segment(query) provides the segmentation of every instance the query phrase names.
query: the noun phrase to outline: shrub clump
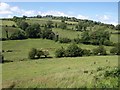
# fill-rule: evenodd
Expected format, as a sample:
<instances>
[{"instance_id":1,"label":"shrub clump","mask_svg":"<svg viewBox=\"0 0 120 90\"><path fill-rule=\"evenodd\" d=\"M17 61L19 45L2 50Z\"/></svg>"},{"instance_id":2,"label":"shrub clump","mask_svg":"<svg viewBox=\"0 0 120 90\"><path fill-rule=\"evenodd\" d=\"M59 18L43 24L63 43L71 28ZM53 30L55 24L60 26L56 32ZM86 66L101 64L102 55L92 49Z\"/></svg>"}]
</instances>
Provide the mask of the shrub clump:
<instances>
[{"instance_id":1,"label":"shrub clump","mask_svg":"<svg viewBox=\"0 0 120 90\"><path fill-rule=\"evenodd\" d=\"M62 47L58 49L55 51L55 57L64 57L65 55L65 49Z\"/></svg>"},{"instance_id":2,"label":"shrub clump","mask_svg":"<svg viewBox=\"0 0 120 90\"><path fill-rule=\"evenodd\" d=\"M80 38L76 38L72 40L77 44L78 44L82 42Z\"/></svg>"},{"instance_id":3,"label":"shrub clump","mask_svg":"<svg viewBox=\"0 0 120 90\"><path fill-rule=\"evenodd\" d=\"M92 54L90 50L84 49L83 50L83 55L86 56L90 56Z\"/></svg>"},{"instance_id":4,"label":"shrub clump","mask_svg":"<svg viewBox=\"0 0 120 90\"><path fill-rule=\"evenodd\" d=\"M120 43L118 43L114 46L116 47L113 47L110 51L111 54L116 55L120 55Z\"/></svg>"},{"instance_id":5,"label":"shrub clump","mask_svg":"<svg viewBox=\"0 0 120 90\"><path fill-rule=\"evenodd\" d=\"M100 46L94 49L93 50L93 54L96 55L107 55L106 50L104 47L105 46Z\"/></svg>"},{"instance_id":6,"label":"shrub clump","mask_svg":"<svg viewBox=\"0 0 120 90\"><path fill-rule=\"evenodd\" d=\"M37 49L33 48L29 51L29 58L31 59L35 59L37 54Z\"/></svg>"},{"instance_id":7,"label":"shrub clump","mask_svg":"<svg viewBox=\"0 0 120 90\"><path fill-rule=\"evenodd\" d=\"M39 50L35 48L32 48L29 52L29 56L28 54L29 59L38 59L42 57L40 56L44 56L47 57L49 54L48 50Z\"/></svg>"},{"instance_id":8,"label":"shrub clump","mask_svg":"<svg viewBox=\"0 0 120 90\"><path fill-rule=\"evenodd\" d=\"M84 55L83 54L83 50L75 44L72 44L68 46L66 50L65 55L67 57L76 57Z\"/></svg>"},{"instance_id":9,"label":"shrub clump","mask_svg":"<svg viewBox=\"0 0 120 90\"><path fill-rule=\"evenodd\" d=\"M27 39L27 37L26 32L21 30L21 31L16 32L11 35L10 38L12 40L16 40Z\"/></svg>"},{"instance_id":10,"label":"shrub clump","mask_svg":"<svg viewBox=\"0 0 120 90\"><path fill-rule=\"evenodd\" d=\"M83 54L83 50L80 48L75 44L72 44L68 46L67 49L64 49L63 47L59 49L58 48L55 52L55 56L58 57L76 57L84 55Z\"/></svg>"},{"instance_id":11,"label":"shrub clump","mask_svg":"<svg viewBox=\"0 0 120 90\"><path fill-rule=\"evenodd\" d=\"M60 38L59 41L61 43L67 43L71 42L71 39L67 38Z\"/></svg>"}]
</instances>

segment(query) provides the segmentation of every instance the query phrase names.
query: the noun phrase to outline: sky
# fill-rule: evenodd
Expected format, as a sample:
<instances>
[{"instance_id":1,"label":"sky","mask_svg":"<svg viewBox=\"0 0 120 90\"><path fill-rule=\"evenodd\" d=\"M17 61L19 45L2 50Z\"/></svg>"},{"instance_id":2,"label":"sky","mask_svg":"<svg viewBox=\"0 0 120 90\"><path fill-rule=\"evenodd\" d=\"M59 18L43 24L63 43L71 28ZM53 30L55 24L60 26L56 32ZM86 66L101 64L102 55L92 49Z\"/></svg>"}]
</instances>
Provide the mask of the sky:
<instances>
[{"instance_id":1,"label":"sky","mask_svg":"<svg viewBox=\"0 0 120 90\"><path fill-rule=\"evenodd\" d=\"M105 23L116 25L117 25L118 21L118 3L116 2L1 2L0 5L0 18L9 18L15 16L24 16L22 15L30 16L43 15L41 16L49 15L58 16L62 16L75 17L79 19L87 19L91 20L98 21Z\"/></svg>"}]
</instances>

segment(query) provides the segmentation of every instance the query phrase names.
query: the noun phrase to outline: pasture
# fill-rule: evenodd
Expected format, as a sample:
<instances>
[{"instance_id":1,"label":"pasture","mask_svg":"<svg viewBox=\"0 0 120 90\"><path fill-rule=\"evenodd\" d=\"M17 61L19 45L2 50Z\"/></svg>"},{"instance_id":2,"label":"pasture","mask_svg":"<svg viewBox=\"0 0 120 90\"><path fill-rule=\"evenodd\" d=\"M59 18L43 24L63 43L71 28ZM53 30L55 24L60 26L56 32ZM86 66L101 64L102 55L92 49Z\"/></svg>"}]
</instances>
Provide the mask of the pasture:
<instances>
[{"instance_id":1,"label":"pasture","mask_svg":"<svg viewBox=\"0 0 120 90\"><path fill-rule=\"evenodd\" d=\"M53 57L54 57L54 54L55 50L63 46L64 47L66 48L69 44L62 44L58 42L53 41L44 39L27 39L25 40L15 40L3 41L3 47L2 47L4 51L5 51L4 54L5 59L7 60L18 61L23 60L28 58L28 53L31 48L34 48L41 49L41 48L49 51L50 55L48 56ZM83 49L86 49L91 50L97 47L98 46L93 45L89 45L79 44L77 45ZM108 46L105 46L106 49L108 53L109 53L109 52L112 47ZM6 52L7 51L9 50L11 50L14 52Z\"/></svg>"},{"instance_id":2,"label":"pasture","mask_svg":"<svg viewBox=\"0 0 120 90\"><path fill-rule=\"evenodd\" d=\"M96 69L99 67L104 67L108 66L113 67L118 65L118 56L89 56L91 57L86 57L68 58L60 58L44 59L23 61L7 63L3 64L3 78L3 87L6 88L14 87L15 88L23 87L24 88L83 88L85 87L92 88L94 83L93 77L97 74ZM89 71L87 73L83 72L85 71ZM108 62L105 61L108 60ZM95 62L97 63L94 63Z\"/></svg>"},{"instance_id":3,"label":"pasture","mask_svg":"<svg viewBox=\"0 0 120 90\"><path fill-rule=\"evenodd\" d=\"M42 39L33 39L27 38L29 39L19 40L10 40L2 41L2 50L4 50L3 55L4 55L5 63L3 63L2 68L2 82L3 88L54 88L85 88L85 87L89 88L93 88L95 84L94 79L94 77L98 74L97 69L100 67L111 67L118 66L118 56L116 55L111 55L110 53L110 49L114 47L112 46L104 46L106 50L109 55L103 56L93 56L95 55L80 57L73 57L55 58L55 52L58 48L62 47L67 48L70 43L63 43L55 42L54 40ZM81 38L81 31L77 31L65 29L56 28L52 28L53 33L58 33L60 37L66 37L70 39L73 39L79 37ZM49 54L48 58L34 59L35 60L28 59L28 54L31 48L35 48L39 49L48 50ZM8 36L10 37L13 33L18 31L22 29L16 27L12 27L12 25L16 25L15 22L11 21L3 20L2 37L6 39L6 30L8 30ZM30 24L34 23L38 23L41 25L45 25L48 20L52 20L54 25L55 23L60 24L62 20L57 20L45 18L27 18L29 19L24 20ZM95 48L99 46L95 45L88 45L80 43L79 42L78 46L83 49L93 50ZM118 41L118 35L120 34L111 34L110 40L115 43L119 42ZM68 28L73 28L76 23L77 25L77 22L66 21L66 23L71 24L75 24L73 25L68 25ZM110 81L106 81L109 85L113 82ZM111 33L116 31L108 29ZM8 25L7 26L7 27L4 26ZM117 83L116 80L115 83Z\"/></svg>"}]
</instances>

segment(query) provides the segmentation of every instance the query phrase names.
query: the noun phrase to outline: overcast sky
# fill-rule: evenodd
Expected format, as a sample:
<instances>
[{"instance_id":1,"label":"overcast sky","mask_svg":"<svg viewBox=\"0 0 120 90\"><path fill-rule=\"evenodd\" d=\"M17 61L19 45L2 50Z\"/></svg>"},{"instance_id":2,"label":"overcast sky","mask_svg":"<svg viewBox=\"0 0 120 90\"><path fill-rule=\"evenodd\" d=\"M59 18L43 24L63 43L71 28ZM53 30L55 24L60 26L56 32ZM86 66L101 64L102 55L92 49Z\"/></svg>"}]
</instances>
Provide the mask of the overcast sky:
<instances>
[{"instance_id":1,"label":"overcast sky","mask_svg":"<svg viewBox=\"0 0 120 90\"><path fill-rule=\"evenodd\" d=\"M66 16L73 17L73 16L80 19L88 19L98 21L105 23L113 24L116 25L118 21L118 3L116 2L9 2L5 3L1 2L0 5L0 17L3 18L7 18L15 16L21 16L25 15L29 16L42 15L42 16L47 15L62 16Z\"/></svg>"}]
</instances>

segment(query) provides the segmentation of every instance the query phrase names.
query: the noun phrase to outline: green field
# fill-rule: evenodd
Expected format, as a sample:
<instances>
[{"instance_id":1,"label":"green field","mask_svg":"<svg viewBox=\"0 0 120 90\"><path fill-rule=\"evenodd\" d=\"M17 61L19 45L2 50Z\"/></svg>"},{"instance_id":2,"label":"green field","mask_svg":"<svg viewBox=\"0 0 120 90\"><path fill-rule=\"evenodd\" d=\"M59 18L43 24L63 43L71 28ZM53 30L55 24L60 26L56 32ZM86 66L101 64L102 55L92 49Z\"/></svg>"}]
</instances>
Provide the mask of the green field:
<instances>
[{"instance_id":1,"label":"green field","mask_svg":"<svg viewBox=\"0 0 120 90\"><path fill-rule=\"evenodd\" d=\"M93 57L89 56L91 57L87 57L69 58L63 58L55 59L57 58L49 59L45 59L24 61L7 63L3 64L3 87L16 87L31 88L36 88L40 87L45 88L59 88L57 87L64 88L78 88L87 86L88 88L92 87L93 81L93 77L96 73L97 75L96 69L99 67L111 66L109 67L117 66L118 64L118 56L95 56ZM87 72L89 73L84 73L85 70L89 71ZM109 60L109 62L106 62L106 60ZM92 72L93 72L93 74L89 74ZM96 62L96 64L93 63Z\"/></svg>"},{"instance_id":2,"label":"green field","mask_svg":"<svg viewBox=\"0 0 120 90\"><path fill-rule=\"evenodd\" d=\"M120 34L112 34L110 40L115 43L120 42L119 40Z\"/></svg>"},{"instance_id":3,"label":"green field","mask_svg":"<svg viewBox=\"0 0 120 90\"><path fill-rule=\"evenodd\" d=\"M28 58L28 53L31 48L36 48L41 49L41 48L49 51L51 57L54 57L54 53L56 49L60 48L62 46L66 48L69 44L60 44L59 42L55 42L50 40L42 39L29 39L25 40L15 40L3 41L3 50L7 51L8 50L13 50L13 52L4 52L5 59L15 61L26 59ZM91 50L97 47L98 46L92 45L90 45L78 44L78 46L84 49L88 49ZM106 49L109 54L109 51L112 47L105 46Z\"/></svg>"},{"instance_id":4,"label":"green field","mask_svg":"<svg viewBox=\"0 0 120 90\"><path fill-rule=\"evenodd\" d=\"M2 20L2 26L7 26L5 25L9 26L16 25L16 23L14 21Z\"/></svg>"},{"instance_id":5,"label":"green field","mask_svg":"<svg viewBox=\"0 0 120 90\"><path fill-rule=\"evenodd\" d=\"M113 68L114 66L118 66L118 56L116 55L111 55L110 53L110 49L114 47L112 46L104 46L106 50L109 55L103 56L92 56L94 55L89 56L65 58L57 58L55 57L55 53L56 49L62 47L66 48L73 42L65 44L46 39L32 39L28 38L30 39L18 40L10 40L2 41L2 50L4 50L3 55L4 55L5 63L2 64L2 84L4 88L32 88L83 88L81 87L93 88L95 83L94 81L94 77L100 73L96 70L100 67L109 67ZM28 54L31 48L43 49L49 51L49 56L48 58L44 58L32 60L28 59ZM78 31L71 30L65 29L65 30L58 28L52 28L53 32L58 33L60 37L66 37L72 39L79 37L81 37L82 32ZM2 37L6 39L6 30L8 30L8 33L9 37L15 32L16 32L22 29L15 27L11 27L12 25L16 25L14 21L3 20L2 31ZM41 25L45 25L48 20L52 20L54 24L56 23L60 24L61 20L50 19L46 18L27 18L26 21L30 24L34 23L38 23ZM84 49L93 50L93 49L99 47L96 45L88 45L80 43L81 44L77 44L80 48ZM118 35L120 34L111 34L110 40L115 43L119 42L118 41ZM106 85L110 86L113 82L110 81L113 81L116 83L118 82L115 80L107 81L106 79ZM72 24L77 24L78 22L65 21L67 22L65 23ZM68 28L72 28L75 26L73 25L68 25ZM110 32L115 32L117 31L113 30L109 29ZM84 71L89 71L85 74ZM98 29L98 26L94 27ZM8 25L7 26L7 27L4 26ZM10 51L12 52L7 52Z\"/></svg>"}]
</instances>

